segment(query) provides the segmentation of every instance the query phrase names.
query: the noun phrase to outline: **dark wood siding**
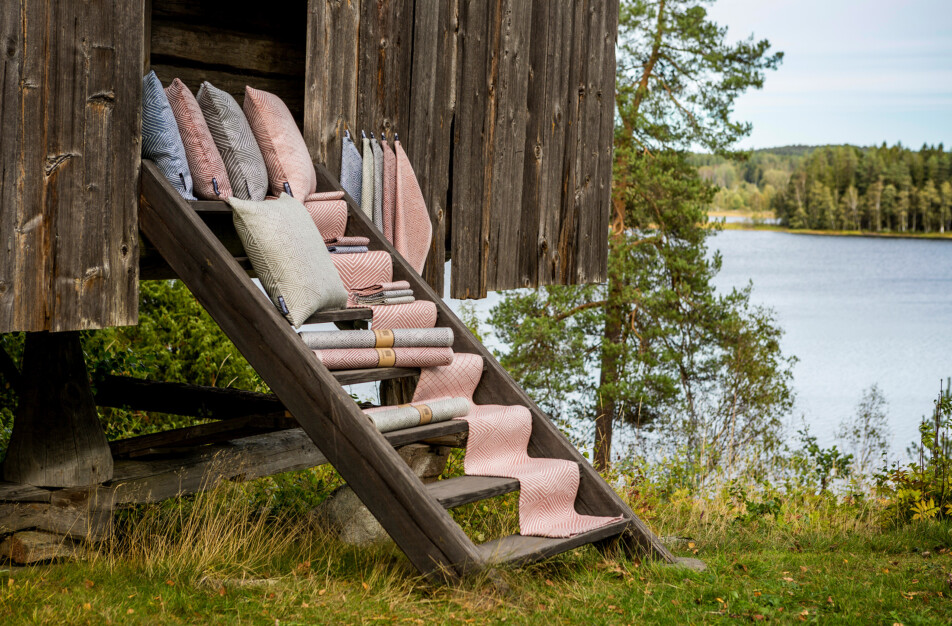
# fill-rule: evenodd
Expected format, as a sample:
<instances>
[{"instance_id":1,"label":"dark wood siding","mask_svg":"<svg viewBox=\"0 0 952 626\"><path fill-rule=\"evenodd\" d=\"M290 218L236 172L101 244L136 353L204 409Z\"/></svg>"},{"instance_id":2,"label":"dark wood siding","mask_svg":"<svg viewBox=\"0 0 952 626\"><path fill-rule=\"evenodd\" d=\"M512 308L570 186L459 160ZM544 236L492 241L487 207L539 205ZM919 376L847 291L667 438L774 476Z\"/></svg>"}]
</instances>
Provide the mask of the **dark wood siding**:
<instances>
[{"instance_id":1,"label":"dark wood siding","mask_svg":"<svg viewBox=\"0 0 952 626\"><path fill-rule=\"evenodd\" d=\"M19 0L0 11L0 39L3 57L0 73L0 332L49 330L64 331L137 323L137 185L139 170L143 1L93 0L84 3L43 0Z\"/></svg>"},{"instance_id":2,"label":"dark wood siding","mask_svg":"<svg viewBox=\"0 0 952 626\"><path fill-rule=\"evenodd\" d=\"M439 291L443 286L443 262L449 252L453 262L451 294L455 297L482 297L490 290L560 283L598 282L605 279L611 175L611 151L618 0L577 0L573 2L482 0L309 0L304 134L315 157L339 175L341 138L344 130L397 131L416 169L432 218L434 238L424 277Z\"/></svg>"}]
</instances>

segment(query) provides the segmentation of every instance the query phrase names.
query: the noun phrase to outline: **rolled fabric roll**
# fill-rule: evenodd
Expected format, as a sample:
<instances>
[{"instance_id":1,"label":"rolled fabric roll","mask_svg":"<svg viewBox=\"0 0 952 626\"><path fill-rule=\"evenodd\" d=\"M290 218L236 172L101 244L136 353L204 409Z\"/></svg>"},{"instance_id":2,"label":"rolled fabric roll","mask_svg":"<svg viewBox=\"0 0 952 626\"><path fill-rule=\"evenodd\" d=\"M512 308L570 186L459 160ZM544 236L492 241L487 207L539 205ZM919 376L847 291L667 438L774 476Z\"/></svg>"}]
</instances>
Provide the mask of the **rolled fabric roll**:
<instances>
[{"instance_id":1,"label":"rolled fabric roll","mask_svg":"<svg viewBox=\"0 0 952 626\"><path fill-rule=\"evenodd\" d=\"M325 237L324 241L325 245L330 246L334 245L339 246L369 246L370 241L368 237L350 236L339 236L341 237L329 238L331 239Z\"/></svg>"},{"instance_id":2,"label":"rolled fabric roll","mask_svg":"<svg viewBox=\"0 0 952 626\"><path fill-rule=\"evenodd\" d=\"M316 356L329 370L340 370L385 367L430 367L447 365L453 361L453 353L451 348L412 347L403 348L353 348L313 350Z\"/></svg>"},{"instance_id":3,"label":"rolled fabric roll","mask_svg":"<svg viewBox=\"0 0 952 626\"><path fill-rule=\"evenodd\" d=\"M410 285L408 281L396 281L392 282L384 282L372 285L359 289L352 290L352 294L359 297L374 295L384 291L388 291L405 290L410 289Z\"/></svg>"},{"instance_id":4,"label":"rolled fabric roll","mask_svg":"<svg viewBox=\"0 0 952 626\"><path fill-rule=\"evenodd\" d=\"M327 247L328 252L335 254L358 254L367 253L370 249L366 246L343 246L336 245Z\"/></svg>"},{"instance_id":5,"label":"rolled fabric roll","mask_svg":"<svg viewBox=\"0 0 952 626\"><path fill-rule=\"evenodd\" d=\"M387 432L464 417L469 413L470 407L469 403L465 398L459 397L436 400L426 403L402 405L394 407L381 407L365 411L380 432Z\"/></svg>"},{"instance_id":6,"label":"rolled fabric roll","mask_svg":"<svg viewBox=\"0 0 952 626\"><path fill-rule=\"evenodd\" d=\"M299 334L309 349L316 350L360 348L448 347L453 346L454 336L452 328L440 327L442 328L411 328L376 330L306 331Z\"/></svg>"}]
</instances>

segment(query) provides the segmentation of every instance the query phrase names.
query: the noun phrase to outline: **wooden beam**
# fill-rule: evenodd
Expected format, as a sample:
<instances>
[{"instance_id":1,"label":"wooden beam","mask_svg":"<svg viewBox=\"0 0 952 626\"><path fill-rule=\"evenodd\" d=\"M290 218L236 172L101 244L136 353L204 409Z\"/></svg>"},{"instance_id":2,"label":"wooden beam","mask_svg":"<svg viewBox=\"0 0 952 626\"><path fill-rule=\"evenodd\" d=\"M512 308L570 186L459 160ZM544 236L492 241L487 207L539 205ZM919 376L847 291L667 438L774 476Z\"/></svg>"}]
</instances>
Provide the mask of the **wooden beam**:
<instances>
[{"instance_id":1,"label":"wooden beam","mask_svg":"<svg viewBox=\"0 0 952 626\"><path fill-rule=\"evenodd\" d=\"M150 161L143 164L140 204L140 224L145 235L156 246L200 302L303 427L412 562L423 573L460 577L477 563L477 553L471 541L421 483L323 365L316 358L258 288L251 282L225 249Z\"/></svg>"},{"instance_id":2,"label":"wooden beam","mask_svg":"<svg viewBox=\"0 0 952 626\"><path fill-rule=\"evenodd\" d=\"M3 467L5 481L45 487L69 487L104 482L112 477L112 456L95 407L78 332L51 333L39 332L26 334L22 380L13 429Z\"/></svg>"}]
</instances>

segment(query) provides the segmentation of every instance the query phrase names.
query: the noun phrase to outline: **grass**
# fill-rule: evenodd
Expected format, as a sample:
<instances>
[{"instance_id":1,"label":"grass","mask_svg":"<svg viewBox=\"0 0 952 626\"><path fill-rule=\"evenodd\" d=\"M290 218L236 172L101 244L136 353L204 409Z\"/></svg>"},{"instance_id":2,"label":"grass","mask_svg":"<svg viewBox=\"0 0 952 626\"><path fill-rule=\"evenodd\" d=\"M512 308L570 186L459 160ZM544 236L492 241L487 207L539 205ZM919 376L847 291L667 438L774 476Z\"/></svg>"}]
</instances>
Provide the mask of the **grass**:
<instances>
[{"instance_id":1,"label":"grass","mask_svg":"<svg viewBox=\"0 0 952 626\"><path fill-rule=\"evenodd\" d=\"M400 623L710 623L732 621L936 624L951 623L952 525L931 521L884 531L879 525L877 501L846 503L830 496L801 495L787 498L769 515L751 515L746 504L717 494L703 500L678 493L664 502L635 502L678 555L704 559L709 569L702 573L604 555L589 546L534 566L501 572L507 592L483 578L439 587L421 580L395 547L352 548L307 525L307 518L289 505L279 512L261 506L260 485L228 485L208 494L142 509L119 518L116 537L76 562L9 569L0 576L0 620L4 623L75 623L290 624L395 622ZM455 515L471 535L509 532L514 521L515 501L511 496L461 508Z\"/></svg>"}]
</instances>

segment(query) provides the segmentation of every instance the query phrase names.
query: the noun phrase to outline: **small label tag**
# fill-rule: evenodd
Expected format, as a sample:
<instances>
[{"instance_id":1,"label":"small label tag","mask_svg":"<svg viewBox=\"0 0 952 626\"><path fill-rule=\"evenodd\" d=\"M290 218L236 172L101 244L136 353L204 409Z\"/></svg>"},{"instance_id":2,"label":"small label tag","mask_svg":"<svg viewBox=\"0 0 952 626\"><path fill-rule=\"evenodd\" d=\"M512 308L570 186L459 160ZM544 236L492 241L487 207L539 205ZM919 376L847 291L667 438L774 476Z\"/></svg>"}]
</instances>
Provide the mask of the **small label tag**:
<instances>
[{"instance_id":1,"label":"small label tag","mask_svg":"<svg viewBox=\"0 0 952 626\"><path fill-rule=\"evenodd\" d=\"M393 367L395 363L395 353L393 349L387 348L382 349L378 348L376 350L378 354L378 367Z\"/></svg>"},{"instance_id":2,"label":"small label tag","mask_svg":"<svg viewBox=\"0 0 952 626\"><path fill-rule=\"evenodd\" d=\"M285 191L288 195L293 197L293 195L290 186L288 182L283 183Z\"/></svg>"},{"instance_id":3,"label":"small label tag","mask_svg":"<svg viewBox=\"0 0 952 626\"><path fill-rule=\"evenodd\" d=\"M279 296L278 299L279 308L282 312L283 314L287 315L289 314L289 310L283 297L284 296Z\"/></svg>"},{"instance_id":4,"label":"small label tag","mask_svg":"<svg viewBox=\"0 0 952 626\"><path fill-rule=\"evenodd\" d=\"M375 348L390 348L394 347L394 334L392 330L388 329L381 330L373 330L375 337Z\"/></svg>"},{"instance_id":5,"label":"small label tag","mask_svg":"<svg viewBox=\"0 0 952 626\"><path fill-rule=\"evenodd\" d=\"M431 408L428 405L422 404L412 406L417 410L420 415L420 425L424 425L428 424L432 421L433 413Z\"/></svg>"},{"instance_id":6,"label":"small label tag","mask_svg":"<svg viewBox=\"0 0 952 626\"><path fill-rule=\"evenodd\" d=\"M216 196L220 196L221 194L218 185L217 180L214 176L212 179L213 189Z\"/></svg>"}]
</instances>

